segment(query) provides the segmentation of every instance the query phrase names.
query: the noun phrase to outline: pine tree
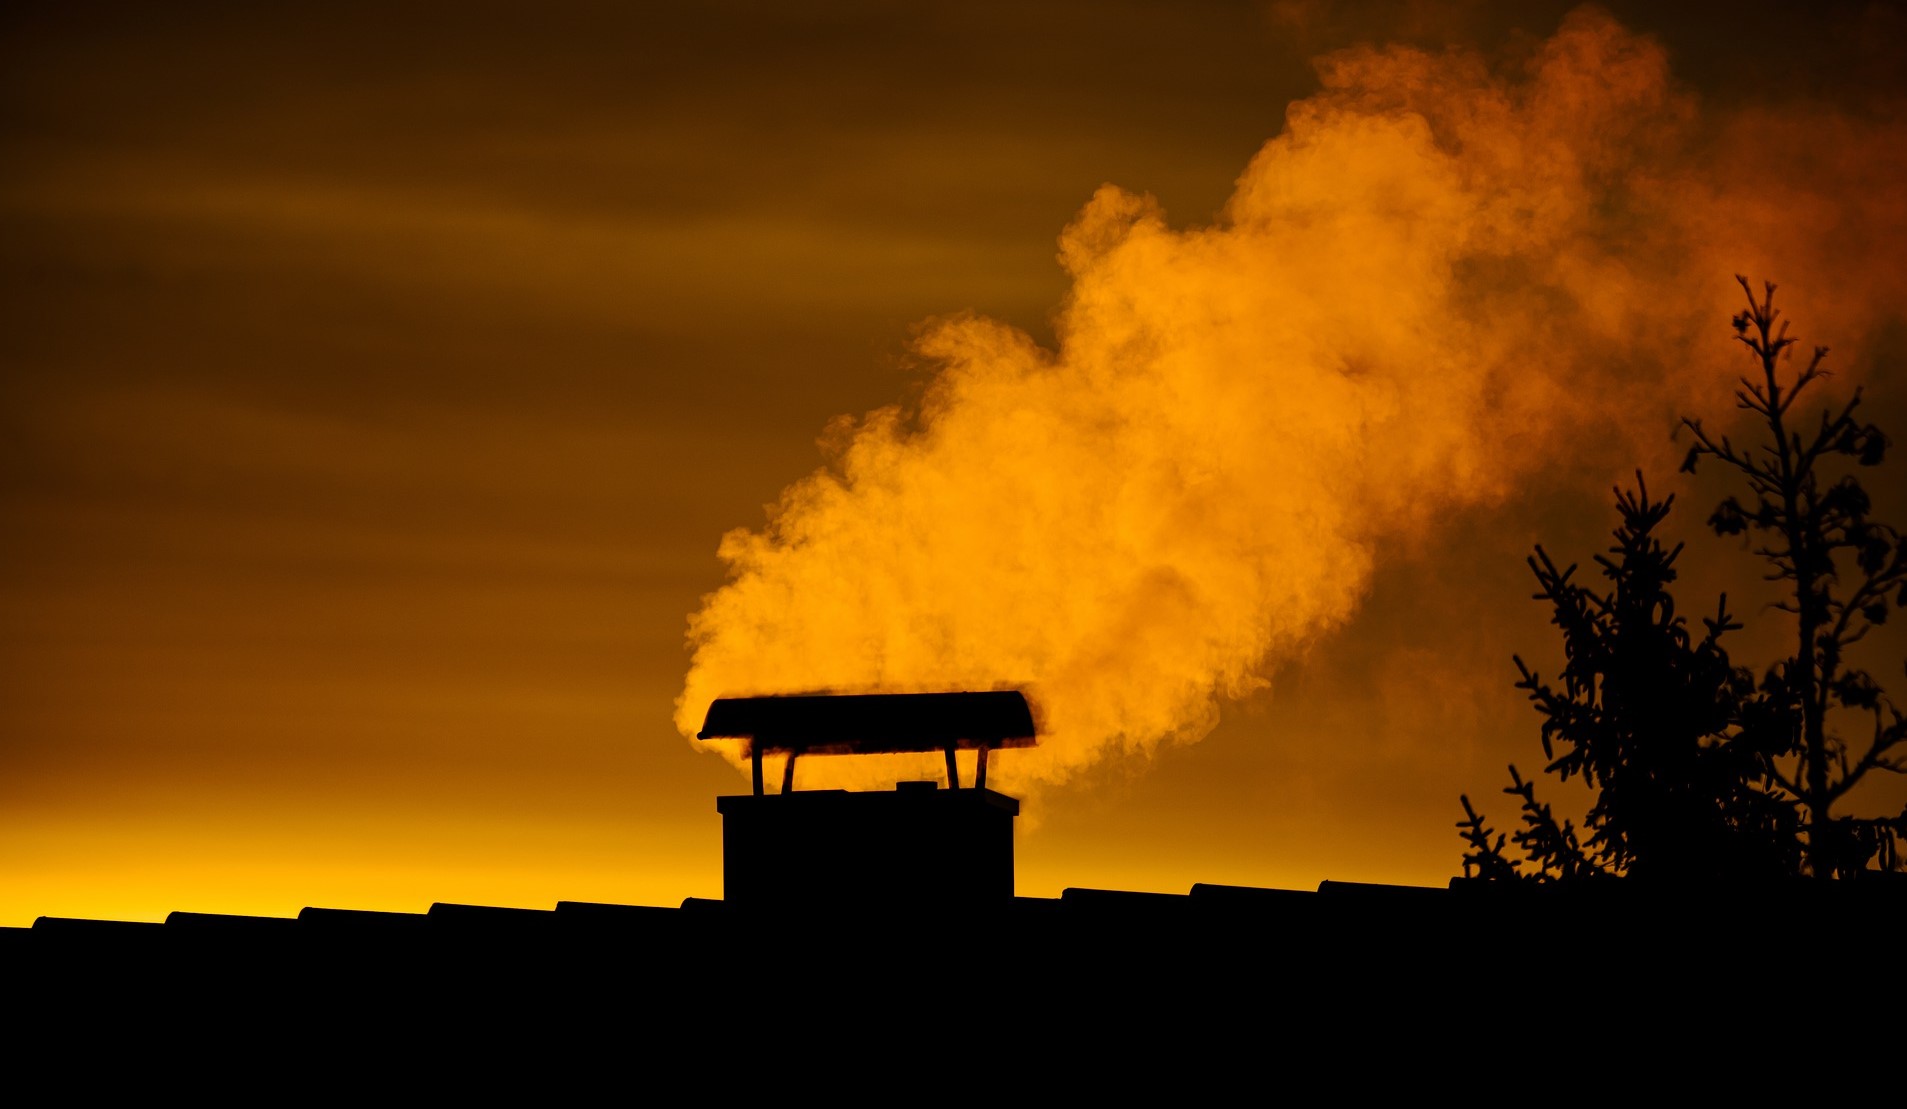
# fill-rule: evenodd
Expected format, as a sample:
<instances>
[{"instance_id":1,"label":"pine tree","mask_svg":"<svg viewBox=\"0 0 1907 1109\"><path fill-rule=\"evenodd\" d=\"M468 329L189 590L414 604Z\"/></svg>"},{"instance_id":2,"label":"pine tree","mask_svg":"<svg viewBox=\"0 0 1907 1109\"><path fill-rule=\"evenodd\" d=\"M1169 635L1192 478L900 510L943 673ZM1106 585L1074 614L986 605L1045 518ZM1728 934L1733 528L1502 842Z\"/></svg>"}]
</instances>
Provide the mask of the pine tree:
<instances>
[{"instance_id":1,"label":"pine tree","mask_svg":"<svg viewBox=\"0 0 1907 1109\"><path fill-rule=\"evenodd\" d=\"M1563 637L1566 662L1556 689L1517 658L1524 688L1541 714L1546 772L1580 780L1597 792L1580 831L1537 799L1534 785L1511 766L1508 793L1520 800L1520 827L1508 836L1494 832L1464 796L1465 875L1502 879L1568 880L1609 876L1687 881L1840 876L1905 869L1899 851L1907 816L1837 816L1833 807L1872 772L1907 772L1907 721L1869 670L1850 661L1852 650L1907 601L1907 541L1895 527L1873 519L1871 498L1848 468L1879 466L1890 444L1878 426L1856 419L1862 392L1810 423L1794 410L1802 393L1827 375L1823 346L1790 381L1780 371L1796 343L1774 306L1772 283L1758 296L1738 277L1749 304L1731 323L1756 364L1735 396L1765 439L1746 449L1711 435L1697 419L1683 422L1695 439L1682 470L1714 457L1746 481L1750 504L1729 495L1707 521L1717 536L1743 536L1783 595L1773 607L1793 621L1794 651L1755 676L1730 662L1721 638L1740 627L1727 612L1725 594L1699 640L1692 637L1669 592L1681 546L1665 550L1653 535L1674 500L1651 501L1640 477L1635 493L1617 492L1616 544L1597 562L1611 587L1602 593L1574 581L1575 565L1560 571L1540 546L1529 562ZM1849 722L1858 722L1861 738L1851 742Z\"/></svg>"},{"instance_id":2,"label":"pine tree","mask_svg":"<svg viewBox=\"0 0 1907 1109\"><path fill-rule=\"evenodd\" d=\"M1691 473L1702 458L1715 458L1734 470L1748 485L1751 504L1730 495L1708 520L1715 534L1751 536L1754 554L1768 564L1768 579L1783 583L1784 597L1777 607L1794 619L1794 653L1768 668L1756 692L1741 705L1742 728L1759 736L1765 778L1797 798L1805 814L1806 870L1819 878L1854 874L1875 863L1882 870L1901 869L1897 841L1907 829L1907 808L1894 817L1858 818L1834 815L1833 806L1873 771L1907 772L1907 722L1870 672L1849 662L1850 651L1888 617L1890 607L1907 607L1907 543L1896 528L1871 519L1871 499L1854 474L1836 469L1879 466L1890 444L1880 429L1855 418L1862 398L1859 388L1839 411L1823 410L1814 426L1794 411L1801 394L1824 377L1828 347L1816 347L1805 368L1787 382L1778 371L1797 343L1772 303L1776 286L1767 283L1759 300L1746 279L1738 277L1749 306L1731 322L1756 363L1756 372L1741 379L1737 405L1754 415L1765 440L1748 449L1709 435L1698 420L1683 421L1696 439L1682 468ZM1852 742L1841 730L1853 720L1865 735Z\"/></svg>"},{"instance_id":3,"label":"pine tree","mask_svg":"<svg viewBox=\"0 0 1907 1109\"><path fill-rule=\"evenodd\" d=\"M1521 827L1507 837L1522 853L1517 859L1464 795L1465 874L1484 877L1556 880L1625 876L1643 880L1709 881L1780 875L1796 866L1793 799L1763 785L1758 735L1737 727L1740 706L1754 691L1752 677L1731 664L1720 640L1738 627L1721 600L1699 639L1693 638L1669 591L1681 545L1666 550L1653 533L1670 512L1674 497L1652 502L1639 473L1635 492L1615 491L1621 521L1608 554L1595 559L1610 587L1602 593L1575 580L1576 565L1561 570L1540 546L1528 561L1563 639L1565 662L1557 689L1517 657L1523 688L1544 718L1541 735L1549 774L1581 781L1597 793L1580 831L1537 799L1534 786L1511 765L1509 793L1521 801Z\"/></svg>"}]
</instances>

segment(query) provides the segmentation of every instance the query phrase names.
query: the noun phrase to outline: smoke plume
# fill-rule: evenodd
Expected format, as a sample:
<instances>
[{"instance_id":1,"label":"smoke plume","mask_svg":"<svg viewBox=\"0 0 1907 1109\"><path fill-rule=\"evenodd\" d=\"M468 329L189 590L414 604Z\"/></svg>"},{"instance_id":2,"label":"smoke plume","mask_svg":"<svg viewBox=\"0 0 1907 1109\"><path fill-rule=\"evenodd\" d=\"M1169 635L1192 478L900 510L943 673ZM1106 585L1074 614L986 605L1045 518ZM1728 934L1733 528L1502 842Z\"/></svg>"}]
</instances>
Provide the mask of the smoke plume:
<instances>
[{"instance_id":1,"label":"smoke plume","mask_svg":"<svg viewBox=\"0 0 1907 1109\"><path fill-rule=\"evenodd\" d=\"M995 761L995 777L1023 790L1106 759L1206 735L1225 700L1243 698L1354 615L1376 562L1461 510L1498 503L1553 467L1605 476L1670 459L1673 414L1722 413L1739 357L1725 340L1738 272L1781 279L1790 312L1847 351L1900 295L1907 146L1898 123L1772 111L1719 115L1676 86L1661 47L1586 8L1518 61L1492 66L1475 53L1361 46L1320 59L1321 92L1289 107L1285 128L1253 157L1216 224L1175 230L1153 200L1107 185L1086 205L1059 241L1072 289L1057 316L1057 350L986 317L931 323L917 343L937 372L917 406L884 408L829 429L827 466L787 488L764 528L729 532L719 546L730 577L689 621L693 655L676 721L691 736L714 696L818 690L1027 687L1042 718L1043 746ZM849 772L836 760L814 760L803 784Z\"/></svg>"}]
</instances>

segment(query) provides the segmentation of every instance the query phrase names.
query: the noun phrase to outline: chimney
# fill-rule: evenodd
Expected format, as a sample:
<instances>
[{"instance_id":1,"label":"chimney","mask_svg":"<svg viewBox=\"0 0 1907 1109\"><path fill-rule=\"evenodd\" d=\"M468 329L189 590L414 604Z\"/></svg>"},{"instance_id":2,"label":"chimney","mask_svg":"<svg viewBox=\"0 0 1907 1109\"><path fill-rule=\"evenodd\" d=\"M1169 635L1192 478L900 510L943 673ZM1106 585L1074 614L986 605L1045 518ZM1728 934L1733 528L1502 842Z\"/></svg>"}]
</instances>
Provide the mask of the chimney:
<instances>
[{"instance_id":1,"label":"chimney","mask_svg":"<svg viewBox=\"0 0 1907 1109\"><path fill-rule=\"evenodd\" d=\"M1003 902L1014 894L1013 824L1020 802L984 786L990 750L1034 745L1034 726L1026 700L1018 691L913 694L815 695L719 699L710 706L699 739L744 739L752 763L753 793L716 799L723 820L725 900L743 906L885 905L895 907ZM901 782L891 791L795 790L795 765L802 756L939 752L946 756L947 788L934 781ZM765 792L763 762L765 755L786 755L780 793ZM962 789L955 752L977 750L975 781Z\"/></svg>"}]
</instances>

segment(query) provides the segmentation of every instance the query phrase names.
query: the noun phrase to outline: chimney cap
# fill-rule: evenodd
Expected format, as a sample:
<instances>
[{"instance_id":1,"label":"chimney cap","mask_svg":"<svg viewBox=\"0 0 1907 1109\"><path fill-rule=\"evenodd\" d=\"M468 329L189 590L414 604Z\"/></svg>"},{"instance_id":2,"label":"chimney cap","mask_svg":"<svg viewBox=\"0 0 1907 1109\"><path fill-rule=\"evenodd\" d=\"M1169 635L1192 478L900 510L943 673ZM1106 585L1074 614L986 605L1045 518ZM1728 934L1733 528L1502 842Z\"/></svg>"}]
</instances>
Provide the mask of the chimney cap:
<instances>
[{"instance_id":1,"label":"chimney cap","mask_svg":"<svg viewBox=\"0 0 1907 1109\"><path fill-rule=\"evenodd\" d=\"M1024 695L1018 690L846 695L816 694L718 698L710 706L698 739L740 738L748 740L754 754L850 754L917 753L961 749L1026 747L1036 745L1034 721Z\"/></svg>"}]
</instances>

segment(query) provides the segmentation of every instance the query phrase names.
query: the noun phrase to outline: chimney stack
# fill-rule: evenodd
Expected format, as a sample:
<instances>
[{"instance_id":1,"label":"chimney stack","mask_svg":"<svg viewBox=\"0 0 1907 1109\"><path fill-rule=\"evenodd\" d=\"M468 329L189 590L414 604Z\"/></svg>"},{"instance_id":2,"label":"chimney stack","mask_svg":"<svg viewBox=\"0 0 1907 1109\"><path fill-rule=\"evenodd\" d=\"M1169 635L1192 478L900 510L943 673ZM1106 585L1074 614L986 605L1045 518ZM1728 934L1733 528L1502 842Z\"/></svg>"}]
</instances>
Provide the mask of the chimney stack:
<instances>
[{"instance_id":1,"label":"chimney stack","mask_svg":"<svg viewBox=\"0 0 1907 1109\"><path fill-rule=\"evenodd\" d=\"M753 793L717 798L723 819L725 901L744 906L836 905L941 906L1004 902L1014 894L1013 824L1020 802L985 787L988 754L992 749L1034 745L1036 731L1024 696L1016 691L909 694L780 696L718 699L711 706L699 739L744 739L752 765ZM933 781L901 782L891 791L795 790L795 765L802 756L944 752L948 787ZM766 755L785 755L781 792L765 792L763 760ZM975 782L962 789L955 754L962 749L977 750Z\"/></svg>"}]
</instances>

